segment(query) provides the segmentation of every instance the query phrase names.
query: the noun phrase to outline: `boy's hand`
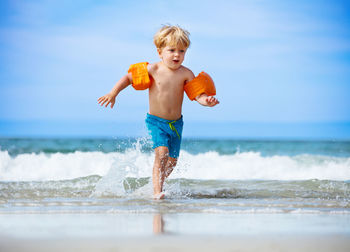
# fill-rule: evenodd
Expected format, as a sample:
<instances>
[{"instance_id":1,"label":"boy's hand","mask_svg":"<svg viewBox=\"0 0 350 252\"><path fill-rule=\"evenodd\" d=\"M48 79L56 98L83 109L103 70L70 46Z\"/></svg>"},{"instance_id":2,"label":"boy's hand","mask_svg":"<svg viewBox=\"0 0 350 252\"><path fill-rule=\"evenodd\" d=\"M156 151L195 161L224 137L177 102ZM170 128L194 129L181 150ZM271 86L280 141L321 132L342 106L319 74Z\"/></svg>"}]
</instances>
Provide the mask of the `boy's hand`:
<instances>
[{"instance_id":1,"label":"boy's hand","mask_svg":"<svg viewBox=\"0 0 350 252\"><path fill-rule=\"evenodd\" d=\"M102 107L105 103L105 107L106 107L110 104L112 105L110 106L112 109L115 103L115 96L111 95L112 94L108 94L103 96L98 99L98 102Z\"/></svg>"},{"instance_id":2,"label":"boy's hand","mask_svg":"<svg viewBox=\"0 0 350 252\"><path fill-rule=\"evenodd\" d=\"M207 106L212 107L220 103L219 102L214 96L209 96L207 97L206 98Z\"/></svg>"},{"instance_id":3,"label":"boy's hand","mask_svg":"<svg viewBox=\"0 0 350 252\"><path fill-rule=\"evenodd\" d=\"M196 98L197 102L204 106L207 106L212 107L220 103L219 102L214 96L208 96L204 93L200 95Z\"/></svg>"}]
</instances>

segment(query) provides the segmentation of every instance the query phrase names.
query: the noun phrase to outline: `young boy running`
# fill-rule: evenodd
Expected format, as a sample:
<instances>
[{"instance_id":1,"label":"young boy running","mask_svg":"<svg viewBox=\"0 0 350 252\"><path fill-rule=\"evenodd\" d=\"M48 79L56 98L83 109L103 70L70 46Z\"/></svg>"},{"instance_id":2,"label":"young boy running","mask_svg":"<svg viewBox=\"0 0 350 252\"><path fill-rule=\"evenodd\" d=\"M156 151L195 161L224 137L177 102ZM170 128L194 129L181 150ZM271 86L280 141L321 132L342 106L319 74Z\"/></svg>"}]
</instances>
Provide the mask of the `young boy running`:
<instances>
[{"instance_id":1,"label":"young boy running","mask_svg":"<svg viewBox=\"0 0 350 252\"><path fill-rule=\"evenodd\" d=\"M155 155L152 178L153 182L154 199L161 199L164 197L163 186L164 181L171 173L176 165L180 149L183 122L182 115L182 105L185 90L191 100L196 100L200 105L213 107L220 102L211 95L215 95L215 88L210 77L207 74L203 73L195 77L191 70L182 65L187 50L190 44L189 36L189 32L177 26L164 26L154 35L154 42L161 61L156 63L150 64L146 62L135 64L131 66L127 74L120 79L109 93L99 98L97 103L113 108L116 96L131 83L135 89L144 89L149 88L149 113L147 113L146 124L152 138ZM209 84L209 88L205 86Z\"/></svg>"}]
</instances>

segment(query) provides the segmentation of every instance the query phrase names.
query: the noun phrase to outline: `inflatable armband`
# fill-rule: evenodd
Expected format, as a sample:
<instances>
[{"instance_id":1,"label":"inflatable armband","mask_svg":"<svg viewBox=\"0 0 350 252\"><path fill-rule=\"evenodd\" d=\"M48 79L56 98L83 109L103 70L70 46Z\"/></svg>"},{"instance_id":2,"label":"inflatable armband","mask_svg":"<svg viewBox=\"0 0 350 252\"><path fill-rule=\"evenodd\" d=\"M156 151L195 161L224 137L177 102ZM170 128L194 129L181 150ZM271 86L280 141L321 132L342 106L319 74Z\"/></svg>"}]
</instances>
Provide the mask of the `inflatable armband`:
<instances>
[{"instance_id":1,"label":"inflatable armband","mask_svg":"<svg viewBox=\"0 0 350 252\"><path fill-rule=\"evenodd\" d=\"M210 76L206 73L202 71L199 75L189 82L185 84L184 89L189 99L193 101L197 96L203 93L208 94L206 95L211 96L216 95L216 91L214 83Z\"/></svg>"},{"instance_id":2,"label":"inflatable armband","mask_svg":"<svg viewBox=\"0 0 350 252\"><path fill-rule=\"evenodd\" d=\"M147 68L148 62L143 62L139 63L133 64L129 67L128 73L131 73L132 75L132 86L137 90L144 90L150 87L151 82L149 76Z\"/></svg>"}]
</instances>

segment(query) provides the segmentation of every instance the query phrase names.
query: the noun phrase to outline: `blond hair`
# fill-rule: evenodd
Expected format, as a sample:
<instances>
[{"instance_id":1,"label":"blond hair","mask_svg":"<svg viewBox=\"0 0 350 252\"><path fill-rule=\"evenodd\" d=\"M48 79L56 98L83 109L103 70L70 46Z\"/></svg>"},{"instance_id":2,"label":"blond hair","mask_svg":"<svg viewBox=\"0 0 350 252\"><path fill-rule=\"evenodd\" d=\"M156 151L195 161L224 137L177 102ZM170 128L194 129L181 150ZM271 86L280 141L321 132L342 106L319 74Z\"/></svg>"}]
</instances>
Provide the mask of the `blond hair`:
<instances>
[{"instance_id":1,"label":"blond hair","mask_svg":"<svg viewBox=\"0 0 350 252\"><path fill-rule=\"evenodd\" d=\"M164 25L154 36L154 43L157 48L161 49L167 46L180 46L187 49L190 45L190 42L189 37L190 33L187 31L178 26L166 25Z\"/></svg>"}]
</instances>

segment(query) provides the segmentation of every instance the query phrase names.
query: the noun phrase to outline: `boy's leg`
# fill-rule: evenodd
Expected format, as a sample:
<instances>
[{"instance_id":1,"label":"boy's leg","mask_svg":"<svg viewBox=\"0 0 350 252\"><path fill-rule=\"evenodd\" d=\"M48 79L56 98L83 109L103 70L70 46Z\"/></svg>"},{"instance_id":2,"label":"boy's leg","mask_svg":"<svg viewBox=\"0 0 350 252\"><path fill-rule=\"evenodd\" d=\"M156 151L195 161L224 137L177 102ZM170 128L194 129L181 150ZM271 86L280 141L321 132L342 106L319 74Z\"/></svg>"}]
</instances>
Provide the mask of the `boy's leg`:
<instances>
[{"instance_id":1,"label":"boy's leg","mask_svg":"<svg viewBox=\"0 0 350 252\"><path fill-rule=\"evenodd\" d=\"M177 163L177 158L175 158L169 157L168 160L165 170L165 178L167 178L172 172Z\"/></svg>"},{"instance_id":2,"label":"boy's leg","mask_svg":"<svg viewBox=\"0 0 350 252\"><path fill-rule=\"evenodd\" d=\"M162 191L165 177L166 166L168 162L169 155L169 151L167 147L163 146L158 146L160 147L155 148L155 159L153 169L153 176L152 174L153 183L154 197L157 198L159 197Z\"/></svg>"}]
</instances>

